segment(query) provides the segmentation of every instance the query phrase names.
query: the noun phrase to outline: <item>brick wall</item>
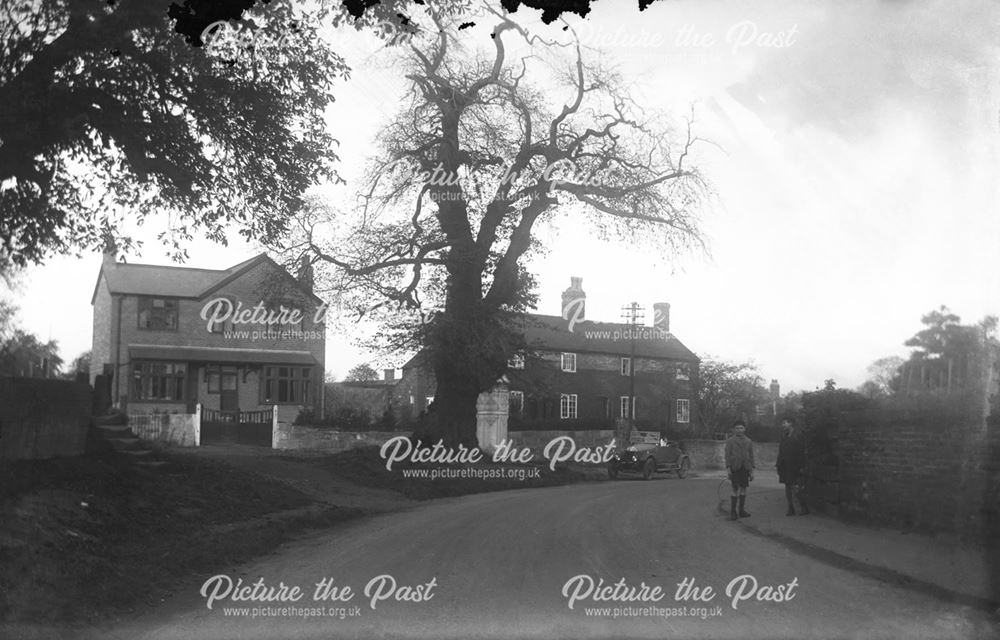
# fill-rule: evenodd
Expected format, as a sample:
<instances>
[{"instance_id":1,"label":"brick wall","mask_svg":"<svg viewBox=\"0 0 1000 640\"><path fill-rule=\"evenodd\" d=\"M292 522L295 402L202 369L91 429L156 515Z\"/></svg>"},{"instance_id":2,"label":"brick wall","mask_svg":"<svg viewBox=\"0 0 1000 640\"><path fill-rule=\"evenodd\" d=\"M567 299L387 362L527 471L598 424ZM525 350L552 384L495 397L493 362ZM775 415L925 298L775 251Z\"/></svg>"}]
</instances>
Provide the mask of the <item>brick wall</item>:
<instances>
[{"instance_id":1,"label":"brick wall","mask_svg":"<svg viewBox=\"0 0 1000 640\"><path fill-rule=\"evenodd\" d=\"M111 351L113 339L112 334L114 327L114 304L105 279L102 274L96 287L93 303L92 341L90 371L90 383L94 384L97 375L102 374L104 364L114 362L114 355Z\"/></svg>"},{"instance_id":2,"label":"brick wall","mask_svg":"<svg viewBox=\"0 0 1000 640\"><path fill-rule=\"evenodd\" d=\"M72 381L0 376L0 459L31 459L81 455L84 451L91 410L91 389L88 385Z\"/></svg>"},{"instance_id":3,"label":"brick wall","mask_svg":"<svg viewBox=\"0 0 1000 640\"><path fill-rule=\"evenodd\" d=\"M720 470L725 469L724 441L712 440L683 440L682 445L685 451L691 457L693 469L709 469ZM755 443L755 460L757 469L773 469L776 463L778 443Z\"/></svg>"},{"instance_id":4,"label":"brick wall","mask_svg":"<svg viewBox=\"0 0 1000 640\"><path fill-rule=\"evenodd\" d=\"M837 511L844 518L858 518L930 531L945 531L974 536L984 535L996 524L998 506L997 499L998 461L990 455L1000 447L1000 437L995 426L987 427L985 421L965 420L946 423L912 420L883 422L876 420L843 420L838 429L836 445L837 465Z\"/></svg>"},{"instance_id":5,"label":"brick wall","mask_svg":"<svg viewBox=\"0 0 1000 640\"><path fill-rule=\"evenodd\" d=\"M603 446L610 442L615 436L614 430L584 430L580 431L560 430L533 430L531 431L508 431L508 437L518 449L529 448L533 451L536 460L541 460L545 446L554 438L567 436L572 438L577 448L591 448Z\"/></svg>"},{"instance_id":6,"label":"brick wall","mask_svg":"<svg viewBox=\"0 0 1000 640\"><path fill-rule=\"evenodd\" d=\"M325 406L327 415L333 415L339 410L346 408L365 413L373 420L378 420L389 407L399 414L404 412L393 406L393 397L394 389L392 385L380 383L363 383L337 382L326 384ZM396 418L403 417L397 414ZM408 406L408 398L405 406Z\"/></svg>"},{"instance_id":7,"label":"brick wall","mask_svg":"<svg viewBox=\"0 0 1000 640\"><path fill-rule=\"evenodd\" d=\"M963 538L1000 542L1000 421L966 416L888 415L875 411L843 413L829 429L829 436L811 444L808 455L808 489L813 502L821 509L848 520L858 520L929 532L948 532Z\"/></svg>"},{"instance_id":8,"label":"brick wall","mask_svg":"<svg viewBox=\"0 0 1000 640\"><path fill-rule=\"evenodd\" d=\"M279 422L273 438L273 449L306 449L330 453L343 451L366 446L380 446L393 437L410 434L406 432L349 432L298 425Z\"/></svg>"}]
</instances>

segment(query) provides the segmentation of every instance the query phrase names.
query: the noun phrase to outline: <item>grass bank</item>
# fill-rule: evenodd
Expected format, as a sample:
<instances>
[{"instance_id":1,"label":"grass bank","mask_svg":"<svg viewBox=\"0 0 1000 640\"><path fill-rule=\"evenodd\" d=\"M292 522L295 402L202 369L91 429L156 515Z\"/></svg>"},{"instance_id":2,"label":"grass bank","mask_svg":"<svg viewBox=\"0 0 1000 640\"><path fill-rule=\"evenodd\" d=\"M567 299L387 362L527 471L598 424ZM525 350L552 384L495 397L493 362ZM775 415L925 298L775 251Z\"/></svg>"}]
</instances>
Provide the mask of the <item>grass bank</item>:
<instances>
[{"instance_id":1,"label":"grass bank","mask_svg":"<svg viewBox=\"0 0 1000 640\"><path fill-rule=\"evenodd\" d=\"M355 510L330 508L292 519L269 519L264 516L311 505L314 501L284 483L233 468L217 461L176 454L156 453L163 465L147 467L113 454L9 463L0 468L0 619L12 622L69 623L113 619L161 602L185 581L272 551L296 529L326 525L358 515Z\"/></svg>"}]
</instances>

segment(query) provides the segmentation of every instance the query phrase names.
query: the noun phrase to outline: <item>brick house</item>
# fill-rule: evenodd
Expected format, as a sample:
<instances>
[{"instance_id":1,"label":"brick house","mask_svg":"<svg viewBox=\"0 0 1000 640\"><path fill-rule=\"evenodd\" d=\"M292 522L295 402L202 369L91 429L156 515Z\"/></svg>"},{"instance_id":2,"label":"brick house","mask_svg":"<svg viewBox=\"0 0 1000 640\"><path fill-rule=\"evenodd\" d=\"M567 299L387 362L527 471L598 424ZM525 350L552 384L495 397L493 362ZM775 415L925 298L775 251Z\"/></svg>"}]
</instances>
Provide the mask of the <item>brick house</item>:
<instances>
[{"instance_id":1,"label":"brick house","mask_svg":"<svg viewBox=\"0 0 1000 640\"><path fill-rule=\"evenodd\" d=\"M105 254L93 293L93 337L91 361L91 384L101 375L108 402L130 413L175 412L192 413L199 402L204 409L234 413L279 407L279 420L290 421L304 408L322 410L325 338L322 301L311 292L312 269L305 263L297 279L264 254L223 270L117 263L112 255Z\"/></svg>"},{"instance_id":2,"label":"brick house","mask_svg":"<svg viewBox=\"0 0 1000 640\"><path fill-rule=\"evenodd\" d=\"M699 358L669 331L670 305L665 303L654 304L654 326L637 325L634 330L627 324L588 321L585 317L585 295L580 278L572 278L570 288L563 292L562 305L566 317L529 313L523 325L528 352L517 356L511 362L504 383L509 392L510 429L552 427L563 421L571 429L574 421L602 422L611 428L617 418L628 417L630 412L631 367L635 366L634 417L638 427L654 430L688 426L696 414L696 396L693 382L698 372ZM422 354L418 354L403 366L403 375L396 387L395 407L405 416L414 417L426 409L434 394L435 382Z\"/></svg>"}]
</instances>

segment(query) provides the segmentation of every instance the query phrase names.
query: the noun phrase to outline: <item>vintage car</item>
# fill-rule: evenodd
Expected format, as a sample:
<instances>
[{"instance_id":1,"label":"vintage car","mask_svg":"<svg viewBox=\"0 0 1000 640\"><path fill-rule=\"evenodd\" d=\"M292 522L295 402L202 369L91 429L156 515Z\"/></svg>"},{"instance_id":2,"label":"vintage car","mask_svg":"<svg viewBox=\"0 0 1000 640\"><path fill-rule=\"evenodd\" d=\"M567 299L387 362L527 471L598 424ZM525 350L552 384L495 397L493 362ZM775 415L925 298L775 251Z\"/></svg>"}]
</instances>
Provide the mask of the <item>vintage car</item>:
<instances>
[{"instance_id":1,"label":"vintage car","mask_svg":"<svg viewBox=\"0 0 1000 640\"><path fill-rule=\"evenodd\" d=\"M676 471L678 478L684 478L688 473L691 467L690 457L680 447L679 443L660 440L659 443L639 443L633 444L615 454L614 458L608 463L608 475L613 480L617 478L620 473L641 473L643 478L648 480L657 472L669 473Z\"/></svg>"}]
</instances>

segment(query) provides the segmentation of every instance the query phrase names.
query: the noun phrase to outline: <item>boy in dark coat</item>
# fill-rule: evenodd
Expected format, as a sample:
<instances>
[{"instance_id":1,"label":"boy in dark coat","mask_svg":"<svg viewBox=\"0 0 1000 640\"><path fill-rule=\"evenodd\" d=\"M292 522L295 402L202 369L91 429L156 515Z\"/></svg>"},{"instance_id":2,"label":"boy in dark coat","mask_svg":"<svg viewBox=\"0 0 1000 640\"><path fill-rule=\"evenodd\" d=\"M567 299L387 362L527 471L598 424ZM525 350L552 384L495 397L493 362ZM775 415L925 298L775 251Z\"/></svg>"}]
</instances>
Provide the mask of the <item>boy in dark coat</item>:
<instances>
[{"instance_id":1,"label":"boy in dark coat","mask_svg":"<svg viewBox=\"0 0 1000 640\"><path fill-rule=\"evenodd\" d=\"M809 511L800 486L804 475L805 457L805 443L800 433L796 431L793 418L787 417L781 422L785 432L780 442L777 460L777 468L779 481L785 485L785 491L788 508L786 515L791 516L795 515L794 500L797 496L801 507L800 511L801 515L807 515Z\"/></svg>"}]
</instances>

